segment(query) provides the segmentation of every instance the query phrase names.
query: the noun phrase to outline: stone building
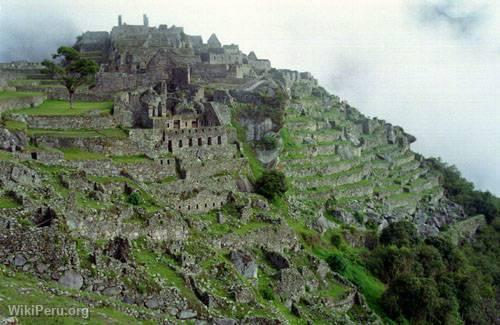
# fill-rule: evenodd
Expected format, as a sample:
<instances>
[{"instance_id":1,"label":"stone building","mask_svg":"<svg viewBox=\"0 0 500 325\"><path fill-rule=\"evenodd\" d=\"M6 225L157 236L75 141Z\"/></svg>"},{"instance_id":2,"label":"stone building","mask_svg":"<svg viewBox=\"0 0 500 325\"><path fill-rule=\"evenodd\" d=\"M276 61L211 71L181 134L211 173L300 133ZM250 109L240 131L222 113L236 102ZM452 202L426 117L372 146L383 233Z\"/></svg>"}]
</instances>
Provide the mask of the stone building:
<instances>
[{"instance_id":1,"label":"stone building","mask_svg":"<svg viewBox=\"0 0 500 325\"><path fill-rule=\"evenodd\" d=\"M121 16L118 17L118 25L112 28L111 32L100 31L94 32L86 32L79 37L75 45L85 57L90 58L101 64L101 68L97 78L97 84L93 91L100 93L112 93L125 90L131 90L141 87L153 86L163 80L172 79L184 79L186 84L190 84L191 74L198 80L209 82L250 78L268 72L271 68L270 60L258 59L253 51L248 56L240 51L238 44L223 45L215 34L211 35L205 44L200 35L189 35L184 32L184 28L162 24L157 27L150 26L148 17L143 15L143 25L130 25L124 22Z\"/></svg>"}]
</instances>

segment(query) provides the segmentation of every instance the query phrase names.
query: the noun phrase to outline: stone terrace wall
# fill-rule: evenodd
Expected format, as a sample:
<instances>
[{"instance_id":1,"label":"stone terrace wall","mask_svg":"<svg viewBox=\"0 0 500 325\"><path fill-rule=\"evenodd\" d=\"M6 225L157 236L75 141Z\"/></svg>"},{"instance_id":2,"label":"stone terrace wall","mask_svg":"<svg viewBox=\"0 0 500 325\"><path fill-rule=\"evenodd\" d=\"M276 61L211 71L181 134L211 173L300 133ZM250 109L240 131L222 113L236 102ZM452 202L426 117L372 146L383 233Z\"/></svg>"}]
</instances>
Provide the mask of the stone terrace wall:
<instances>
[{"instance_id":1,"label":"stone terrace wall","mask_svg":"<svg viewBox=\"0 0 500 325\"><path fill-rule=\"evenodd\" d=\"M94 176L100 176L104 177L111 176L127 176L141 182L156 182L166 178L167 177L176 176L175 161L172 157L171 159L164 159L156 161L144 161L136 163L117 163L110 160L65 161L57 164L84 170L87 173Z\"/></svg>"},{"instance_id":2,"label":"stone terrace wall","mask_svg":"<svg viewBox=\"0 0 500 325\"><path fill-rule=\"evenodd\" d=\"M79 101L108 101L113 100L114 94L110 92L108 93L104 92L86 91L77 91L74 95L74 100ZM69 96L67 90L64 88L46 88L45 90L47 94L48 99L59 100L69 100Z\"/></svg>"},{"instance_id":3,"label":"stone terrace wall","mask_svg":"<svg viewBox=\"0 0 500 325\"><path fill-rule=\"evenodd\" d=\"M88 151L106 154L117 155L132 155L145 154L152 155L172 152L175 154L184 153L192 154L192 157L196 157L196 153L201 149L208 149L208 152L212 151L223 150L227 150L228 139L232 139L232 133L228 133L224 127L209 127L211 128L190 129L171 131L165 131L165 140L163 140L163 135L161 130L149 129L134 129L130 130L128 139L123 139L100 137L73 137L42 135L35 135L32 138L36 144L53 148L77 148ZM169 141L171 144L171 150L169 150ZM209 145L209 138L212 143Z\"/></svg>"},{"instance_id":4,"label":"stone terrace wall","mask_svg":"<svg viewBox=\"0 0 500 325\"><path fill-rule=\"evenodd\" d=\"M10 110L15 109L30 107L34 107L40 105L48 98L44 95L35 95L37 96L32 96L12 98L6 99L0 101L0 113Z\"/></svg>"},{"instance_id":5,"label":"stone terrace wall","mask_svg":"<svg viewBox=\"0 0 500 325\"><path fill-rule=\"evenodd\" d=\"M152 71L154 72L132 74L117 72L102 72L98 74L95 90L100 93L115 93L119 91L131 90L142 87L152 86L161 80L170 79L171 76L169 72L165 71Z\"/></svg>"},{"instance_id":6,"label":"stone terrace wall","mask_svg":"<svg viewBox=\"0 0 500 325\"><path fill-rule=\"evenodd\" d=\"M46 129L103 129L116 127L117 125L112 116L26 116L25 119L29 128Z\"/></svg>"},{"instance_id":7,"label":"stone terrace wall","mask_svg":"<svg viewBox=\"0 0 500 325\"><path fill-rule=\"evenodd\" d=\"M193 78L199 78L205 80L213 80L231 78L235 78L239 79L243 77L242 71L236 65L220 64L198 64L193 66L191 72Z\"/></svg>"},{"instance_id":8,"label":"stone terrace wall","mask_svg":"<svg viewBox=\"0 0 500 325\"><path fill-rule=\"evenodd\" d=\"M144 150L128 139L123 139L100 137L88 137L88 138L52 136L44 135L38 135L32 137L35 144L52 148L77 148L83 150L105 154L118 155L137 155L144 154Z\"/></svg>"}]
</instances>

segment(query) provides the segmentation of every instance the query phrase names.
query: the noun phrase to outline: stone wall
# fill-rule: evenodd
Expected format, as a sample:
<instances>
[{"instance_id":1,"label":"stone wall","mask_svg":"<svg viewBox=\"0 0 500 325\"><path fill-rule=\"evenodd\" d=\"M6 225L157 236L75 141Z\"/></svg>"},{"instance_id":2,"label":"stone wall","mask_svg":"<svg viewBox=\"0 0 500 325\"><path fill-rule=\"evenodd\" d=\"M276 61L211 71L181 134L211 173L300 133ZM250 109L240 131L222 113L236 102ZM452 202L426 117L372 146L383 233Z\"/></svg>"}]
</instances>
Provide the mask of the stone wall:
<instances>
[{"instance_id":1,"label":"stone wall","mask_svg":"<svg viewBox=\"0 0 500 325\"><path fill-rule=\"evenodd\" d=\"M128 139L124 139L100 137L90 137L86 138L76 137L49 136L45 135L32 136L32 140L36 145L54 148L77 148L82 150L106 154L117 155L136 155L143 154L144 150Z\"/></svg>"},{"instance_id":2,"label":"stone wall","mask_svg":"<svg viewBox=\"0 0 500 325\"><path fill-rule=\"evenodd\" d=\"M253 68L259 72L266 72L270 70L271 68L271 62L268 60L262 59L259 59L255 60L248 60L248 64L253 67Z\"/></svg>"},{"instance_id":3,"label":"stone wall","mask_svg":"<svg viewBox=\"0 0 500 325\"><path fill-rule=\"evenodd\" d=\"M133 73L133 74L117 72L102 72L97 75L97 83L95 89L96 92L108 94L126 90L133 90L139 87L145 87L154 85L161 80L170 79L172 75L170 71L157 70L146 73Z\"/></svg>"},{"instance_id":4,"label":"stone wall","mask_svg":"<svg viewBox=\"0 0 500 325\"><path fill-rule=\"evenodd\" d=\"M221 64L197 64L193 66L191 71L193 78L197 78L209 81L211 81L219 79L236 78L238 79L244 77L241 71L237 65Z\"/></svg>"},{"instance_id":5,"label":"stone wall","mask_svg":"<svg viewBox=\"0 0 500 325\"><path fill-rule=\"evenodd\" d=\"M161 139L160 146L170 152L176 153L184 150L187 148L195 148L215 146L222 146L228 144L228 138L224 127L209 127L207 128L201 128L178 130L175 131L171 130L167 130L161 131Z\"/></svg>"},{"instance_id":6,"label":"stone wall","mask_svg":"<svg viewBox=\"0 0 500 325\"><path fill-rule=\"evenodd\" d=\"M103 160L68 161L60 162L57 164L60 165L75 168L82 170L91 175L96 176L108 177L111 176L125 176L141 182L155 182L160 181L168 177L176 176L175 159L171 158L167 159L168 158L155 161L147 161L147 160L136 163L116 163L109 159Z\"/></svg>"},{"instance_id":7,"label":"stone wall","mask_svg":"<svg viewBox=\"0 0 500 325\"><path fill-rule=\"evenodd\" d=\"M20 97L4 99L0 100L0 113L10 110L23 108L30 107L34 107L38 106L44 102L48 98L44 95L35 95L37 96L32 96Z\"/></svg>"},{"instance_id":8,"label":"stone wall","mask_svg":"<svg viewBox=\"0 0 500 325\"><path fill-rule=\"evenodd\" d=\"M100 92L84 90L80 90L75 93L73 97L74 101L108 101L113 100L113 94L109 92ZM42 90L46 92L48 99L59 100L69 100L69 96L66 88L47 88Z\"/></svg>"},{"instance_id":9,"label":"stone wall","mask_svg":"<svg viewBox=\"0 0 500 325\"><path fill-rule=\"evenodd\" d=\"M29 128L44 129L100 129L113 128L117 126L112 116L107 115L105 116L25 116L25 119Z\"/></svg>"}]
</instances>

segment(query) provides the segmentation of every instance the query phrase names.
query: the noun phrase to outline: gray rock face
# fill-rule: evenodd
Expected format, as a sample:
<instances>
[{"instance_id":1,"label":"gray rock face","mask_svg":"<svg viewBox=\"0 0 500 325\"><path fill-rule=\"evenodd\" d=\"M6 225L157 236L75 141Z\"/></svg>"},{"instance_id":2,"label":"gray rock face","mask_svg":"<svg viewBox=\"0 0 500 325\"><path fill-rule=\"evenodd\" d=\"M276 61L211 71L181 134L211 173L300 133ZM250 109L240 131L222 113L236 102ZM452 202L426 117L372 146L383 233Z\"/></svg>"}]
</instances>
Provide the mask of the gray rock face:
<instances>
[{"instance_id":1,"label":"gray rock face","mask_svg":"<svg viewBox=\"0 0 500 325\"><path fill-rule=\"evenodd\" d=\"M161 304L160 300L157 298L153 297L153 298L146 300L145 305L147 308L154 309L159 308Z\"/></svg>"},{"instance_id":2,"label":"gray rock face","mask_svg":"<svg viewBox=\"0 0 500 325\"><path fill-rule=\"evenodd\" d=\"M105 289L102 293L105 295L109 296L113 296L117 295L121 292L121 288L117 286L113 286L115 287L110 287Z\"/></svg>"},{"instance_id":3,"label":"gray rock face","mask_svg":"<svg viewBox=\"0 0 500 325\"><path fill-rule=\"evenodd\" d=\"M22 150L26 146L27 142L27 138L25 134L21 132L17 132L13 133L5 128L0 127L0 150Z\"/></svg>"},{"instance_id":4,"label":"gray rock face","mask_svg":"<svg viewBox=\"0 0 500 325\"><path fill-rule=\"evenodd\" d=\"M251 183L246 177L242 177L236 181L236 184L240 192L245 192L250 193L254 191L253 185Z\"/></svg>"},{"instance_id":5,"label":"gray rock face","mask_svg":"<svg viewBox=\"0 0 500 325\"><path fill-rule=\"evenodd\" d=\"M67 270L59 280L59 284L72 289L76 289L79 290L83 285L83 277L77 272L73 270Z\"/></svg>"},{"instance_id":6,"label":"gray rock face","mask_svg":"<svg viewBox=\"0 0 500 325\"><path fill-rule=\"evenodd\" d=\"M266 256L269 261L275 268L280 269L284 269L289 268L290 264L287 258L277 252L268 252L267 251Z\"/></svg>"},{"instance_id":7,"label":"gray rock face","mask_svg":"<svg viewBox=\"0 0 500 325\"><path fill-rule=\"evenodd\" d=\"M195 311L191 310L184 310L180 312L178 316L179 319L189 319L193 318L197 316L197 313Z\"/></svg>"},{"instance_id":8,"label":"gray rock face","mask_svg":"<svg viewBox=\"0 0 500 325\"><path fill-rule=\"evenodd\" d=\"M237 321L233 319L225 318L217 318L213 320L214 324L219 325L236 325L237 323Z\"/></svg>"},{"instance_id":9,"label":"gray rock face","mask_svg":"<svg viewBox=\"0 0 500 325\"><path fill-rule=\"evenodd\" d=\"M26 259L23 255L19 254L17 254L14 259L13 262L14 265L18 267L21 267L25 265L27 261Z\"/></svg>"},{"instance_id":10,"label":"gray rock face","mask_svg":"<svg viewBox=\"0 0 500 325\"><path fill-rule=\"evenodd\" d=\"M255 150L257 159L267 167L275 165L277 161L279 154L279 150L278 148L269 150L263 150L259 148L255 148L257 149Z\"/></svg>"},{"instance_id":11,"label":"gray rock face","mask_svg":"<svg viewBox=\"0 0 500 325\"><path fill-rule=\"evenodd\" d=\"M301 296L305 294L305 282L302 276L297 270L292 268L287 268L289 269L284 269L280 271L279 280L279 284L278 286L280 295L285 298L296 299L300 298Z\"/></svg>"},{"instance_id":12,"label":"gray rock face","mask_svg":"<svg viewBox=\"0 0 500 325\"><path fill-rule=\"evenodd\" d=\"M275 129L275 126L270 117L268 117L261 120L257 120L248 118L241 118L239 122L246 130L246 136L248 141L257 141L261 140L264 135Z\"/></svg>"},{"instance_id":13,"label":"gray rock face","mask_svg":"<svg viewBox=\"0 0 500 325\"><path fill-rule=\"evenodd\" d=\"M394 127L390 124L386 124L385 127L386 134L388 143L391 144L395 144L396 140L396 135L394 129Z\"/></svg>"},{"instance_id":14,"label":"gray rock face","mask_svg":"<svg viewBox=\"0 0 500 325\"><path fill-rule=\"evenodd\" d=\"M337 227L337 225L333 222L329 221L322 213L315 222L314 221L313 227L320 232L323 233L330 229Z\"/></svg>"},{"instance_id":15,"label":"gray rock face","mask_svg":"<svg viewBox=\"0 0 500 325\"><path fill-rule=\"evenodd\" d=\"M249 279L253 278L257 278L258 266L253 257L246 253L239 251L232 251L230 257L238 272Z\"/></svg>"}]
</instances>

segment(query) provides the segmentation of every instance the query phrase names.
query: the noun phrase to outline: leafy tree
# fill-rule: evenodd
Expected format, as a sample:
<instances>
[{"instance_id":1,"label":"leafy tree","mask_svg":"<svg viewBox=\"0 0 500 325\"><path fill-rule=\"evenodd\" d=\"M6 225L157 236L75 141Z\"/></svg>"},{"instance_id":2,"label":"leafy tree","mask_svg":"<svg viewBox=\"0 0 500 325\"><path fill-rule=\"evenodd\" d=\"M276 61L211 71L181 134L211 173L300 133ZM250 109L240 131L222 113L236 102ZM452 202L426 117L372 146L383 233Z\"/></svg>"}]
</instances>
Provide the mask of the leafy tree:
<instances>
[{"instance_id":1,"label":"leafy tree","mask_svg":"<svg viewBox=\"0 0 500 325\"><path fill-rule=\"evenodd\" d=\"M407 247L397 247L393 245L389 246L380 246L372 251L367 261L367 265L373 273L385 283L389 283L397 277L403 274L412 274L416 267L416 261L414 251Z\"/></svg>"},{"instance_id":2,"label":"leafy tree","mask_svg":"<svg viewBox=\"0 0 500 325\"><path fill-rule=\"evenodd\" d=\"M256 184L257 193L258 193L271 200L275 198L283 195L288 189L285 176L283 173L275 170L270 171L265 171L259 179Z\"/></svg>"},{"instance_id":3,"label":"leafy tree","mask_svg":"<svg viewBox=\"0 0 500 325\"><path fill-rule=\"evenodd\" d=\"M381 298L382 305L388 314L396 319L402 316L416 323L427 322L434 317L436 309L439 308L439 293L433 280L428 278L417 277L409 274L403 274L394 280Z\"/></svg>"},{"instance_id":4,"label":"leafy tree","mask_svg":"<svg viewBox=\"0 0 500 325\"><path fill-rule=\"evenodd\" d=\"M408 221L400 221L391 224L382 231L380 238L380 242L384 245L395 245L399 247L404 246L412 246L418 242L419 238L414 224Z\"/></svg>"},{"instance_id":5,"label":"leafy tree","mask_svg":"<svg viewBox=\"0 0 500 325\"><path fill-rule=\"evenodd\" d=\"M42 72L52 75L56 79L60 81L66 88L69 96L70 108L73 108L73 98L77 88L85 84L91 83L94 79L99 67L97 63L91 60L83 58L77 50L71 47L59 47L56 54L53 55L53 59L58 59L57 63L49 60L45 60L41 63L45 68Z\"/></svg>"}]
</instances>

